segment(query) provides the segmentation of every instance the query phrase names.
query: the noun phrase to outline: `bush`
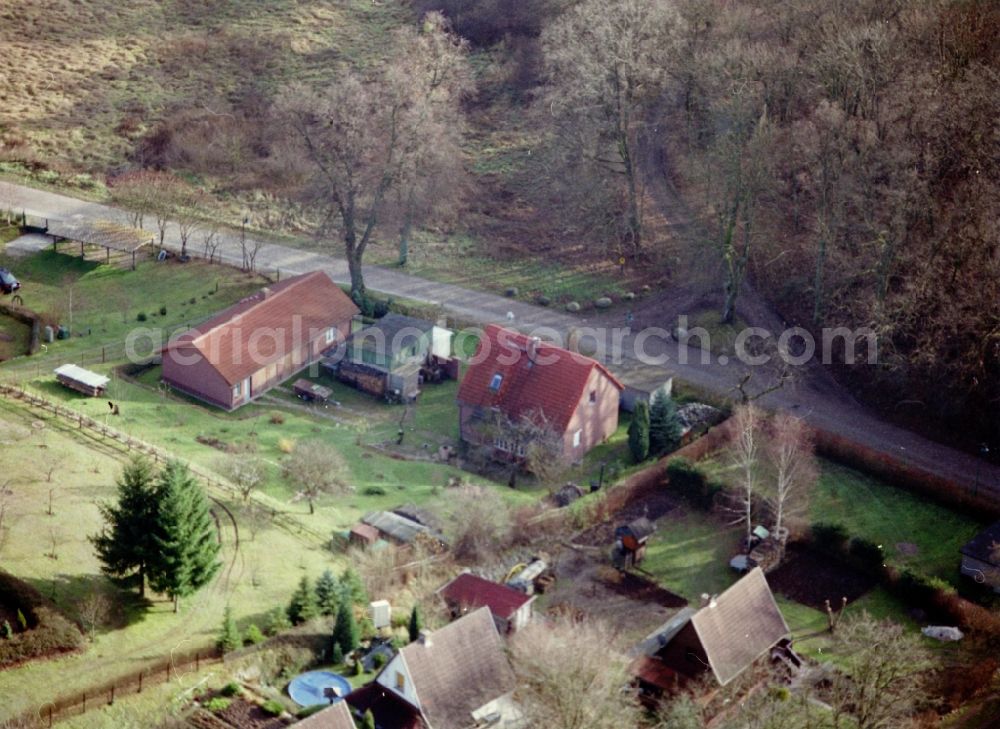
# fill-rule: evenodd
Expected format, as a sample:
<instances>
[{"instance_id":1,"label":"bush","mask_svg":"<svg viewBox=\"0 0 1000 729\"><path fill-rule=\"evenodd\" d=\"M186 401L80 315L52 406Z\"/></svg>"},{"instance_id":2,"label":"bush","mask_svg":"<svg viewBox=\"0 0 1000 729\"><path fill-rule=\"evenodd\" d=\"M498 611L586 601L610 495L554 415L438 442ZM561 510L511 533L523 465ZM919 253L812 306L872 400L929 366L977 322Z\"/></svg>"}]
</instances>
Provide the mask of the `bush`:
<instances>
[{"instance_id":1,"label":"bush","mask_svg":"<svg viewBox=\"0 0 1000 729\"><path fill-rule=\"evenodd\" d=\"M722 484L716 481L709 481L701 470L689 460L683 457L671 459L667 466L666 473L670 486L675 489L688 501L702 510L709 510L714 503L715 495L724 488Z\"/></svg>"},{"instance_id":2,"label":"bush","mask_svg":"<svg viewBox=\"0 0 1000 729\"><path fill-rule=\"evenodd\" d=\"M0 669L8 665L77 649L83 644L84 638L77 626L49 605L47 600L35 588L7 573L0 571L0 603L16 608L21 631L16 633L6 620L0 631L0 635L6 636L0 642Z\"/></svg>"},{"instance_id":3,"label":"bush","mask_svg":"<svg viewBox=\"0 0 1000 729\"><path fill-rule=\"evenodd\" d=\"M387 492L385 488L377 485L367 486L362 490L362 494L366 496L384 496Z\"/></svg>"},{"instance_id":4,"label":"bush","mask_svg":"<svg viewBox=\"0 0 1000 729\"><path fill-rule=\"evenodd\" d=\"M219 692L221 696L228 697L235 697L242 694L242 688L237 682L229 682Z\"/></svg>"},{"instance_id":5,"label":"bush","mask_svg":"<svg viewBox=\"0 0 1000 729\"><path fill-rule=\"evenodd\" d=\"M159 314L164 317L167 313L167 307L162 305L159 309Z\"/></svg>"},{"instance_id":6,"label":"bush","mask_svg":"<svg viewBox=\"0 0 1000 729\"><path fill-rule=\"evenodd\" d=\"M280 608L275 608L269 613L266 631L267 635L272 636L279 634L281 632L290 628L291 624L284 609Z\"/></svg>"},{"instance_id":7,"label":"bush","mask_svg":"<svg viewBox=\"0 0 1000 729\"><path fill-rule=\"evenodd\" d=\"M293 452L295 444L293 440L286 438L280 438L277 443L278 448L281 452L285 454L289 454Z\"/></svg>"},{"instance_id":8,"label":"bush","mask_svg":"<svg viewBox=\"0 0 1000 729\"><path fill-rule=\"evenodd\" d=\"M859 569L874 575L880 575L884 570L884 556L881 546L869 540L859 537L855 537L850 540L848 548L848 554L850 558Z\"/></svg>"},{"instance_id":9,"label":"bush","mask_svg":"<svg viewBox=\"0 0 1000 729\"><path fill-rule=\"evenodd\" d=\"M273 699L270 699L261 704L261 708L266 712L274 716L279 716L285 712L285 706L278 701Z\"/></svg>"},{"instance_id":10,"label":"bush","mask_svg":"<svg viewBox=\"0 0 1000 729\"><path fill-rule=\"evenodd\" d=\"M383 668L387 662L387 658L385 654L381 653L378 653L373 656L372 661L372 665L375 671L377 671Z\"/></svg>"},{"instance_id":11,"label":"bush","mask_svg":"<svg viewBox=\"0 0 1000 729\"><path fill-rule=\"evenodd\" d=\"M275 413L270 414L269 422L273 425L280 425L284 424L285 420L285 416L281 413Z\"/></svg>"},{"instance_id":12,"label":"bush","mask_svg":"<svg viewBox=\"0 0 1000 729\"><path fill-rule=\"evenodd\" d=\"M838 523L814 522L810 527L813 545L819 550L829 554L840 554L844 552L849 536L846 528Z\"/></svg>"},{"instance_id":13,"label":"bush","mask_svg":"<svg viewBox=\"0 0 1000 729\"><path fill-rule=\"evenodd\" d=\"M144 312L139 312L136 317L138 322L143 322L147 321L147 314Z\"/></svg>"},{"instance_id":14,"label":"bush","mask_svg":"<svg viewBox=\"0 0 1000 729\"><path fill-rule=\"evenodd\" d=\"M262 643L266 638L260 628L255 624L250 624L247 629L244 638L244 643L250 645L256 645Z\"/></svg>"},{"instance_id":15,"label":"bush","mask_svg":"<svg viewBox=\"0 0 1000 729\"><path fill-rule=\"evenodd\" d=\"M189 301L189 304L195 304L197 301L196 297L191 297Z\"/></svg>"},{"instance_id":16,"label":"bush","mask_svg":"<svg viewBox=\"0 0 1000 729\"><path fill-rule=\"evenodd\" d=\"M214 697L205 702L203 706L207 710L214 713L219 713L231 707L232 699L220 696L218 697Z\"/></svg>"}]
</instances>

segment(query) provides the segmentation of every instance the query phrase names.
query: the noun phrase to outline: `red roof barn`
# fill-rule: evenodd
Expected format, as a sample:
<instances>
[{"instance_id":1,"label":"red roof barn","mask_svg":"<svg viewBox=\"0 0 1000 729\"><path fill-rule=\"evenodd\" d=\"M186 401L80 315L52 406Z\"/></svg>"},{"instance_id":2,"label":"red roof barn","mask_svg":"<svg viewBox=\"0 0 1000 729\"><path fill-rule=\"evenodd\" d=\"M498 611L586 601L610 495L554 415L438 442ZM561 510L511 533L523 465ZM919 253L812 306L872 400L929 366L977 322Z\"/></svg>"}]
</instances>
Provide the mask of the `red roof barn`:
<instances>
[{"instance_id":1,"label":"red roof barn","mask_svg":"<svg viewBox=\"0 0 1000 729\"><path fill-rule=\"evenodd\" d=\"M324 271L315 271L274 284L230 307L209 320L173 339L163 350L163 380L175 388L207 402L231 410L243 405L317 360L323 352L341 343L349 332L350 322L360 310Z\"/></svg>"},{"instance_id":2,"label":"red roof barn","mask_svg":"<svg viewBox=\"0 0 1000 729\"><path fill-rule=\"evenodd\" d=\"M563 459L568 462L579 460L591 448L607 439L617 429L619 402L623 386L606 368L595 360L496 325L490 325L486 329L459 389L458 397L461 437L468 442L482 444L491 439L496 450L510 452L511 444L488 432L496 413L501 413L514 422L526 416L536 420L544 419L561 439ZM513 456L524 456L515 445Z\"/></svg>"},{"instance_id":3,"label":"red roof barn","mask_svg":"<svg viewBox=\"0 0 1000 729\"><path fill-rule=\"evenodd\" d=\"M470 573L462 573L438 591L452 613L452 617L456 618L470 611L483 607L489 607L500 634L511 633L525 626L531 618L531 605L535 598L505 585L491 581Z\"/></svg>"}]
</instances>

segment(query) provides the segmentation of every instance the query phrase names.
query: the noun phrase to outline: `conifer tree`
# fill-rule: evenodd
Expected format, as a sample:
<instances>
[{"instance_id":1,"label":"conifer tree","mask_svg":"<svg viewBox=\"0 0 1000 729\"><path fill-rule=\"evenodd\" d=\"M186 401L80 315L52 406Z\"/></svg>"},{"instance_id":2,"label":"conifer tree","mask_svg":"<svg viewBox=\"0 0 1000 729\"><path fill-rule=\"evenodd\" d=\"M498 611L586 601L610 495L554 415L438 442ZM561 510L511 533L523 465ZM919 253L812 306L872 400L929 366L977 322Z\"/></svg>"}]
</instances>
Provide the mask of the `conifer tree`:
<instances>
[{"instance_id":1,"label":"conifer tree","mask_svg":"<svg viewBox=\"0 0 1000 729\"><path fill-rule=\"evenodd\" d=\"M318 615L316 596L307 576L303 576L297 588L293 594L287 609L287 615L290 622L294 625L298 625L311 619Z\"/></svg>"},{"instance_id":2,"label":"conifer tree","mask_svg":"<svg viewBox=\"0 0 1000 729\"><path fill-rule=\"evenodd\" d=\"M221 632L217 641L217 645L224 654L240 647L241 643L241 637L232 614L231 608L227 605L225 609Z\"/></svg>"},{"instance_id":3,"label":"conifer tree","mask_svg":"<svg viewBox=\"0 0 1000 729\"><path fill-rule=\"evenodd\" d=\"M650 450L650 416L648 404L640 400L636 402L631 422L628 429L628 444L633 460L637 463L644 461L648 457Z\"/></svg>"},{"instance_id":4,"label":"conifer tree","mask_svg":"<svg viewBox=\"0 0 1000 729\"><path fill-rule=\"evenodd\" d=\"M423 627L423 621L419 611L419 606L414 604L409 621L409 637L411 642L416 641L419 637L421 631Z\"/></svg>"},{"instance_id":5,"label":"conifer tree","mask_svg":"<svg viewBox=\"0 0 1000 729\"><path fill-rule=\"evenodd\" d=\"M336 614L339 600L338 595L340 591L340 586L334 574L328 569L323 572L316 584L315 590L317 606L319 614L326 616L332 616Z\"/></svg>"},{"instance_id":6,"label":"conifer tree","mask_svg":"<svg viewBox=\"0 0 1000 729\"><path fill-rule=\"evenodd\" d=\"M679 445L681 436L681 427L674 402L670 396L661 390L655 394L650 411L649 444L650 455L658 455L673 450Z\"/></svg>"},{"instance_id":7,"label":"conifer tree","mask_svg":"<svg viewBox=\"0 0 1000 729\"><path fill-rule=\"evenodd\" d=\"M156 553L156 545L153 539L156 510L155 476L152 464L144 458L136 457L125 465L117 482L117 503L99 505L105 525L101 532L90 537L102 566L102 572L113 579L138 583L140 596L144 596L146 580L149 572L150 564Z\"/></svg>"},{"instance_id":8,"label":"conifer tree","mask_svg":"<svg viewBox=\"0 0 1000 729\"><path fill-rule=\"evenodd\" d=\"M158 552L149 570L150 584L154 590L168 595L174 602L174 611L177 612L180 598L189 596L208 583L220 568L218 557L220 546L214 521L211 515L206 497L187 467L182 463L175 461L168 463L158 479L156 493L157 509L153 537Z\"/></svg>"},{"instance_id":9,"label":"conifer tree","mask_svg":"<svg viewBox=\"0 0 1000 729\"><path fill-rule=\"evenodd\" d=\"M360 727L360 729L375 729L376 726L374 716L370 708L364 713Z\"/></svg>"},{"instance_id":10,"label":"conifer tree","mask_svg":"<svg viewBox=\"0 0 1000 729\"><path fill-rule=\"evenodd\" d=\"M346 656L355 650L359 644L359 633L355 619L352 604L347 600L342 600L338 608L336 622L332 637L334 644L340 647L342 655Z\"/></svg>"},{"instance_id":11,"label":"conifer tree","mask_svg":"<svg viewBox=\"0 0 1000 729\"><path fill-rule=\"evenodd\" d=\"M341 590L346 596L346 600L355 604L367 604L367 594L364 585L360 577L356 571L350 567L346 567L340 578Z\"/></svg>"}]
</instances>

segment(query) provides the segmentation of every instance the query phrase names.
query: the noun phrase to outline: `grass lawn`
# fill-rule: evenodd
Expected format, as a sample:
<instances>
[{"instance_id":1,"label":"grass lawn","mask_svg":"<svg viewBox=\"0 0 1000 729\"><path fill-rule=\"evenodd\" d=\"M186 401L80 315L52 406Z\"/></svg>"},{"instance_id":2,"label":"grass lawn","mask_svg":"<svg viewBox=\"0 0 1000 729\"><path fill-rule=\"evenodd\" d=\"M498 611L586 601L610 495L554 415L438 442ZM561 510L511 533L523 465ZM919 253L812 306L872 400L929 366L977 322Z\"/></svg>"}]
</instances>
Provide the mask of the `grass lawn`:
<instances>
[{"instance_id":1,"label":"grass lawn","mask_svg":"<svg viewBox=\"0 0 1000 729\"><path fill-rule=\"evenodd\" d=\"M22 258L14 258L0 254L0 265L12 269L22 283L21 295L25 306L39 314L47 321L69 326L73 334L69 339L49 344L47 352L9 365L45 371L72 360L100 360L102 347L106 347L109 361L123 357L126 337L141 327L150 331L157 341L200 321L257 290L264 284L264 280L231 267L197 262L182 264L171 261L160 263L150 260L140 262L135 271L47 250ZM149 350L148 340L143 340L136 349ZM138 321L140 313L145 315L145 321Z\"/></svg>"},{"instance_id":2,"label":"grass lawn","mask_svg":"<svg viewBox=\"0 0 1000 729\"><path fill-rule=\"evenodd\" d=\"M642 567L662 586L697 605L701 593L719 594L734 582L737 576L728 566L729 559L736 553L741 533L740 526L729 526L693 509L681 507L659 521L659 530L650 540Z\"/></svg>"},{"instance_id":3,"label":"grass lawn","mask_svg":"<svg viewBox=\"0 0 1000 729\"><path fill-rule=\"evenodd\" d=\"M10 317L0 314L0 362L2 362L27 353L30 344L31 334L31 328L22 322Z\"/></svg>"},{"instance_id":4,"label":"grass lawn","mask_svg":"<svg viewBox=\"0 0 1000 729\"><path fill-rule=\"evenodd\" d=\"M114 497L114 482L122 463L120 452L96 448L81 441L74 430L64 431L56 421L30 414L0 400L0 459L9 491L7 517L11 530L2 555L4 568L34 584L73 619L82 600L97 589L117 597L111 618L112 628L100 633L84 652L52 660L33 662L16 669L0 672L0 720L52 698L54 692L70 692L132 671L146 662L166 656L172 650L188 651L213 644L226 606L231 605L242 629L252 620L259 621L272 606L284 605L302 574L317 577L325 568L342 566L344 560L321 544L267 523L250 538L244 530L238 553L232 528L223 520L223 569L214 583L181 603L181 612L175 615L168 601L155 599L147 611L138 610L131 593L120 593L105 582L87 536L99 530L101 523L97 502ZM50 488L53 495L53 515L47 514ZM53 461L57 464L48 483L48 467Z\"/></svg>"},{"instance_id":5,"label":"grass lawn","mask_svg":"<svg viewBox=\"0 0 1000 729\"><path fill-rule=\"evenodd\" d=\"M960 547L983 528L984 523L954 512L907 491L887 485L856 471L828 461L821 461L821 475L811 503L810 520L843 524L852 536L863 537L882 545L889 563L901 568L905 567L958 584L960 579L958 568Z\"/></svg>"}]
</instances>

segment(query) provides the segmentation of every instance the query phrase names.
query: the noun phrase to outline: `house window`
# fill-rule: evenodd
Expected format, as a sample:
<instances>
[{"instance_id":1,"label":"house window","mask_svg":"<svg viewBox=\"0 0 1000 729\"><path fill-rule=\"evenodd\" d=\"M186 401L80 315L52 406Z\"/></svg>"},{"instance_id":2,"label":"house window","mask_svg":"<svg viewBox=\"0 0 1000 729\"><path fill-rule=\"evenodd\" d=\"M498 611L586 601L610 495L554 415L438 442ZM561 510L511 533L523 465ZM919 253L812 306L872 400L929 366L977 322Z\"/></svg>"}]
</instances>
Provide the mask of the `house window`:
<instances>
[{"instance_id":1,"label":"house window","mask_svg":"<svg viewBox=\"0 0 1000 729\"><path fill-rule=\"evenodd\" d=\"M591 390L589 394L589 402L592 403L596 403L597 401L597 395L596 390Z\"/></svg>"},{"instance_id":2,"label":"house window","mask_svg":"<svg viewBox=\"0 0 1000 729\"><path fill-rule=\"evenodd\" d=\"M233 398L236 399L240 398L242 395L242 382L237 382L233 387Z\"/></svg>"},{"instance_id":3,"label":"house window","mask_svg":"<svg viewBox=\"0 0 1000 729\"><path fill-rule=\"evenodd\" d=\"M406 683L404 674L398 670L395 677L396 681L396 689L400 691L404 691Z\"/></svg>"},{"instance_id":4,"label":"house window","mask_svg":"<svg viewBox=\"0 0 1000 729\"><path fill-rule=\"evenodd\" d=\"M337 329L331 326L326 332L325 336L325 340L326 344L331 344L335 342Z\"/></svg>"},{"instance_id":5,"label":"house window","mask_svg":"<svg viewBox=\"0 0 1000 729\"><path fill-rule=\"evenodd\" d=\"M582 431L578 429L573 436L573 448L579 447L581 443L581 439Z\"/></svg>"},{"instance_id":6,"label":"house window","mask_svg":"<svg viewBox=\"0 0 1000 729\"><path fill-rule=\"evenodd\" d=\"M495 393L499 391L502 382L503 376L498 373L493 375L489 387L489 389Z\"/></svg>"}]
</instances>

